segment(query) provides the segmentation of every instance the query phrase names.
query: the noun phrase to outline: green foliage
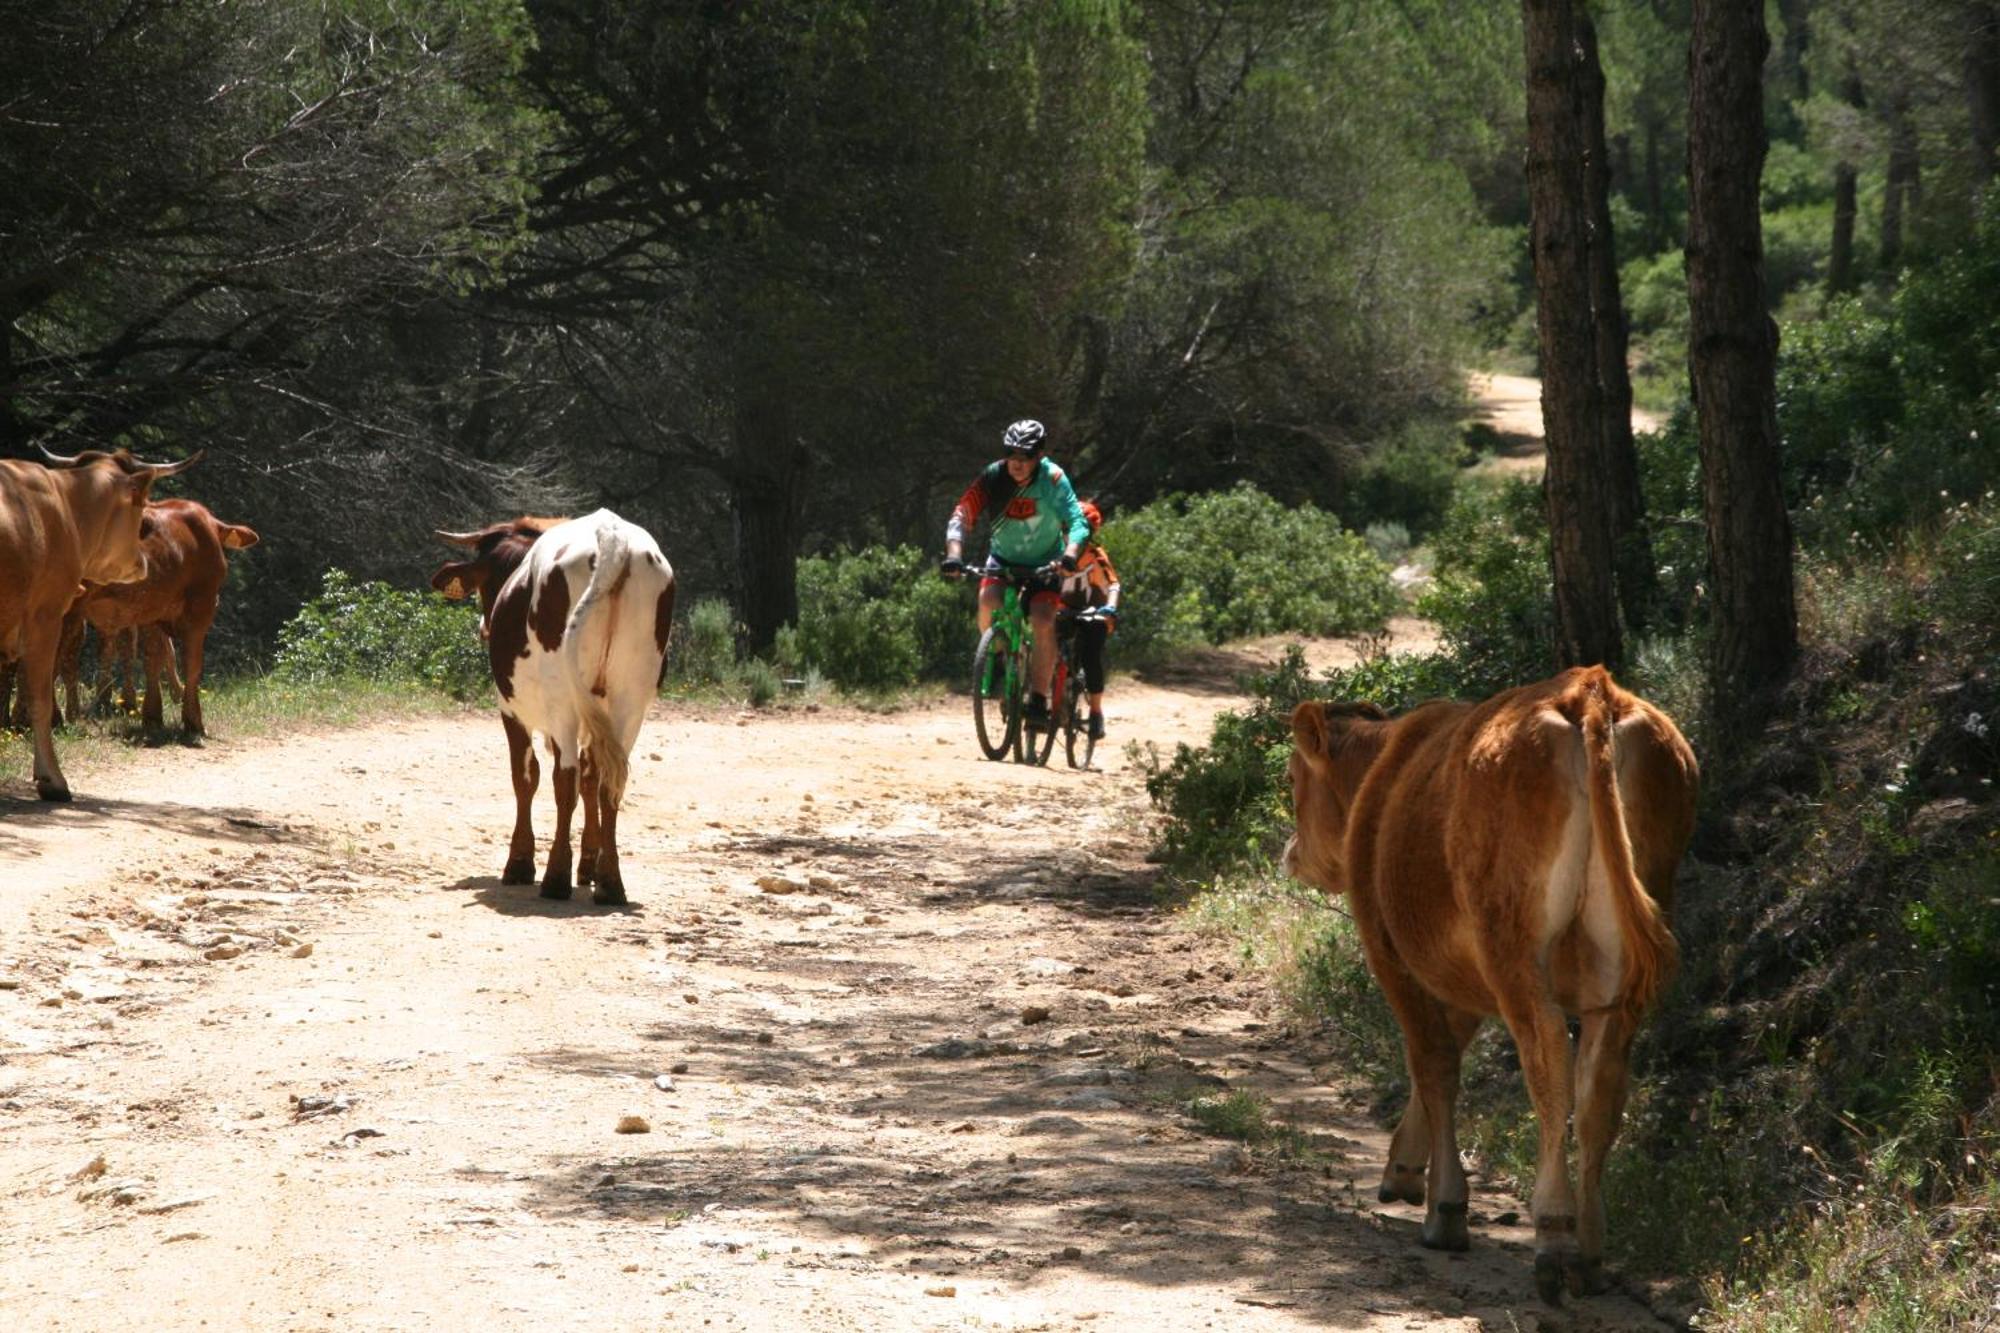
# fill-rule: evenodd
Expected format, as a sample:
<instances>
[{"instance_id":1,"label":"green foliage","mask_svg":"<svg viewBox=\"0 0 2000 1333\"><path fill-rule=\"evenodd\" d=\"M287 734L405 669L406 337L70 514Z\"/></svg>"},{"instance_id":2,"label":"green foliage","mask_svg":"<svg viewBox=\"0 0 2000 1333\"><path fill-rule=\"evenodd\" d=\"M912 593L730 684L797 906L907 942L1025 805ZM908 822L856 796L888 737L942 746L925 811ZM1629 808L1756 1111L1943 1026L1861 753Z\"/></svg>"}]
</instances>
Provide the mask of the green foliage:
<instances>
[{"instance_id":1,"label":"green foliage","mask_svg":"<svg viewBox=\"0 0 2000 1333\"><path fill-rule=\"evenodd\" d=\"M1227 492L1167 498L1106 524L1101 536L1124 582L1120 653L1141 655L1193 645L1282 632L1325 636L1381 627L1398 603L1387 569L1360 537L1343 529L1337 519L1311 506L1288 508L1246 484Z\"/></svg>"},{"instance_id":2,"label":"green foliage","mask_svg":"<svg viewBox=\"0 0 2000 1333\"><path fill-rule=\"evenodd\" d=\"M1904 530L2000 485L2000 454L1989 443L2000 426L2000 311L1989 298L2000 282L2000 211L1999 207L1986 216L1971 239L1910 277L1882 313L1857 300L1834 302L1821 320L1791 325L1781 348L1778 375L1779 418L1784 440L1788 498L1798 507L1801 541L1829 551L1880 546Z\"/></svg>"},{"instance_id":3,"label":"green foliage","mask_svg":"<svg viewBox=\"0 0 2000 1333\"><path fill-rule=\"evenodd\" d=\"M1523 481L1508 481L1496 490L1464 488L1433 543L1435 583L1418 600L1418 612L1436 621L1459 676L1458 683L1473 698L1548 675L1554 664L1554 609L1550 578L1546 518L1538 488Z\"/></svg>"},{"instance_id":4,"label":"green foliage","mask_svg":"<svg viewBox=\"0 0 2000 1333\"><path fill-rule=\"evenodd\" d=\"M671 681L694 686L722 685L734 678L736 664L736 645L738 626L728 602L718 598L703 598L696 601L674 633L670 643L667 668Z\"/></svg>"},{"instance_id":5,"label":"green foliage","mask_svg":"<svg viewBox=\"0 0 2000 1333\"><path fill-rule=\"evenodd\" d=\"M1163 847L1171 863L1189 874L1270 863L1275 858L1292 827L1287 767L1292 748L1290 717L1297 704L1308 699L1365 700L1396 712L1424 700L1456 694L1455 667L1441 657L1376 657L1353 669L1328 671L1316 679L1307 670L1303 652L1295 646L1270 671L1247 676L1241 683L1253 702L1246 711L1227 711L1216 716L1207 746L1180 745L1166 763L1154 758L1147 767L1147 790L1155 806L1169 818Z\"/></svg>"},{"instance_id":6,"label":"green foliage","mask_svg":"<svg viewBox=\"0 0 2000 1333\"><path fill-rule=\"evenodd\" d=\"M845 687L878 690L908 686L925 677L953 677L969 668L976 621L961 589L938 578L930 558L917 548L872 546L859 551L801 560L798 571L800 611L794 650L800 661L819 670L827 679Z\"/></svg>"},{"instance_id":7,"label":"green foliage","mask_svg":"<svg viewBox=\"0 0 2000 1333\"><path fill-rule=\"evenodd\" d=\"M1367 455L1352 477L1341 504L1342 519L1358 530L1385 522L1400 524L1408 535L1420 540L1439 526L1450 506L1466 452L1458 430L1447 422L1427 419L1407 424Z\"/></svg>"},{"instance_id":8,"label":"green foliage","mask_svg":"<svg viewBox=\"0 0 2000 1333\"><path fill-rule=\"evenodd\" d=\"M1970 647L1992 644L2000 629L2000 501L1989 491L1977 505L1964 501L1948 515L1939 546L1938 606L1960 642Z\"/></svg>"},{"instance_id":9,"label":"green foliage","mask_svg":"<svg viewBox=\"0 0 2000 1333\"><path fill-rule=\"evenodd\" d=\"M280 631L274 674L292 682L320 684L351 676L382 682L416 682L465 700L491 689L491 665L479 634L477 606L446 601L433 593L398 589L378 581L357 583L342 569L327 570L320 595L304 605Z\"/></svg>"}]
</instances>

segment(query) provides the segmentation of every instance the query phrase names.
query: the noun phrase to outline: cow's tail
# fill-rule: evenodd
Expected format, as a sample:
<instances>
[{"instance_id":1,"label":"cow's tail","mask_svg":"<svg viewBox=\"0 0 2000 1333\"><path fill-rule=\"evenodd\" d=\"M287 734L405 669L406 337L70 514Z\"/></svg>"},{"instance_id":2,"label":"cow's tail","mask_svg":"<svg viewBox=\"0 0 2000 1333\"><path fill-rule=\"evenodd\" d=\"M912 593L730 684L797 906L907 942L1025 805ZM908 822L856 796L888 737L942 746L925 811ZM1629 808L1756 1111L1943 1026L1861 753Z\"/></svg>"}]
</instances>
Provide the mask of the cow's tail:
<instances>
[{"instance_id":1,"label":"cow's tail","mask_svg":"<svg viewBox=\"0 0 2000 1333\"><path fill-rule=\"evenodd\" d=\"M1619 1006L1635 1017L1651 1005L1671 979L1680 961L1678 946L1660 908L1638 876L1617 778L1612 681L1600 667L1587 674L1572 695L1573 708L1564 710L1580 725L1586 757L1588 795L1595 843L1616 906L1625 958Z\"/></svg>"},{"instance_id":2,"label":"cow's tail","mask_svg":"<svg viewBox=\"0 0 2000 1333\"><path fill-rule=\"evenodd\" d=\"M633 554L617 524L605 523L598 527L596 558L585 590L572 609L563 639L572 678L578 685L577 705L582 734L581 747L595 774L603 803L612 810L620 807L628 777L628 757L609 710L607 673L619 608L630 574Z\"/></svg>"}]
</instances>

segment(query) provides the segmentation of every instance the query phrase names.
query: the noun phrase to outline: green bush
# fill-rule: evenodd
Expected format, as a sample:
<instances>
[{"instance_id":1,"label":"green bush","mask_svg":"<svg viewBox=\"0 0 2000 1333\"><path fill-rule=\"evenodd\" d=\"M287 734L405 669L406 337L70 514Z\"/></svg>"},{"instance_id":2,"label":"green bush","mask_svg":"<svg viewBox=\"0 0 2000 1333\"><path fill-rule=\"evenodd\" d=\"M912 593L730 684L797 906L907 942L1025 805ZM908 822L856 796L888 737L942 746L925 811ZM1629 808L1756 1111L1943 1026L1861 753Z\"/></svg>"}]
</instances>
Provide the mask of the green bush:
<instances>
[{"instance_id":1,"label":"green bush","mask_svg":"<svg viewBox=\"0 0 2000 1333\"><path fill-rule=\"evenodd\" d=\"M432 592L397 589L378 581L357 584L344 570L330 569L324 575L321 592L280 629L274 674L303 683L323 683L346 677L419 684L462 698L476 697L490 688L491 672L488 654L478 632L478 611L474 604L450 602Z\"/></svg>"},{"instance_id":2,"label":"green bush","mask_svg":"<svg viewBox=\"0 0 2000 1333\"><path fill-rule=\"evenodd\" d=\"M1194 645L1283 632L1325 636L1380 628L1398 604L1386 567L1359 536L1344 529L1336 518L1309 505L1290 509L1246 484L1224 493L1168 497L1106 524L1101 536L1124 582L1119 640L1122 654L1137 656Z\"/></svg>"},{"instance_id":3,"label":"green bush","mask_svg":"<svg viewBox=\"0 0 2000 1333\"><path fill-rule=\"evenodd\" d=\"M1435 583L1418 599L1417 611L1436 622L1458 675L1455 685L1475 697L1548 675L1555 660L1555 616L1549 564L1546 518L1537 486L1511 480L1498 489L1465 488L1433 542Z\"/></svg>"},{"instance_id":4,"label":"green bush","mask_svg":"<svg viewBox=\"0 0 2000 1333\"><path fill-rule=\"evenodd\" d=\"M667 664L670 679L679 684L691 686L725 685L735 677L737 623L728 602L718 598L701 598L694 603L672 637Z\"/></svg>"},{"instance_id":5,"label":"green bush","mask_svg":"<svg viewBox=\"0 0 2000 1333\"><path fill-rule=\"evenodd\" d=\"M1146 786L1154 805L1169 817L1163 851L1183 871L1199 872L1267 863L1277 856L1292 826L1287 770L1292 744L1289 718L1298 703L1307 699L1368 701L1396 713L1424 700L1460 694L1454 666L1444 657L1377 657L1354 668L1329 671L1314 679L1307 669L1302 651L1295 646L1271 671L1251 675L1242 683L1253 701L1247 711L1218 714L1206 747L1178 746L1170 761L1150 763Z\"/></svg>"},{"instance_id":6,"label":"green bush","mask_svg":"<svg viewBox=\"0 0 2000 1333\"><path fill-rule=\"evenodd\" d=\"M1787 326L1778 363L1778 403L1789 500L1798 508L1800 540L1809 548L1833 552L1893 545L1902 532L2000 484L2000 453L1990 442L2000 426L2000 310L1990 297L2000 286L2000 208L1991 208L1964 245L1910 275L1882 313L1852 299L1832 304L1823 318Z\"/></svg>"},{"instance_id":7,"label":"green bush","mask_svg":"<svg viewBox=\"0 0 2000 1333\"><path fill-rule=\"evenodd\" d=\"M959 586L938 579L930 559L917 548L873 546L860 551L802 560L798 567L800 618L790 651L838 685L865 690L905 687L924 677L952 677L968 672L975 638L975 611Z\"/></svg>"},{"instance_id":8,"label":"green bush","mask_svg":"<svg viewBox=\"0 0 2000 1333\"><path fill-rule=\"evenodd\" d=\"M1340 510L1346 523L1358 529L1385 522L1397 523L1419 540L1437 527L1449 508L1466 451L1458 429L1444 422L1413 422L1368 453L1351 479Z\"/></svg>"}]
</instances>

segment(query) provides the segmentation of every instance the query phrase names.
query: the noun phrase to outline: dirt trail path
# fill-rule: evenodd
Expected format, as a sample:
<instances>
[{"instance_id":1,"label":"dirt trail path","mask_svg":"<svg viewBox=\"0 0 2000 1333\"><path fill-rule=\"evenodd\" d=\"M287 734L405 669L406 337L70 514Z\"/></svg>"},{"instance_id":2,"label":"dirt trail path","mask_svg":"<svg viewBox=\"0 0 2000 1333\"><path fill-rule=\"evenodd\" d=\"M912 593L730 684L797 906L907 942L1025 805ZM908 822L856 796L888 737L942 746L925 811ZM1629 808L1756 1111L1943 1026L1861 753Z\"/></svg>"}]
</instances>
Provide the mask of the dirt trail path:
<instances>
[{"instance_id":1,"label":"dirt trail path","mask_svg":"<svg viewBox=\"0 0 2000 1333\"><path fill-rule=\"evenodd\" d=\"M1542 382L1532 377L1478 371L1470 376L1470 389L1476 405L1472 420L1491 427L1501 438L1495 454L1479 464L1486 470L1533 479L1540 477L1544 464L1544 433L1540 398ZM1636 406L1631 414L1635 431L1657 431L1663 423L1659 414Z\"/></svg>"},{"instance_id":2,"label":"dirt trail path","mask_svg":"<svg viewBox=\"0 0 2000 1333\"><path fill-rule=\"evenodd\" d=\"M1118 753L1092 775L982 763L959 704L884 716L840 711L749 716L662 706L646 723L623 824L630 909L547 902L496 880L511 812L499 725L488 712L252 743L142 752L114 772L74 772L75 805L44 808L18 787L0 793L0 1308L18 1329L1148 1330L1660 1328L1621 1296L1540 1312L1515 1199L1476 1195L1474 1253L1433 1255L1414 1244L1419 1211L1372 1201L1385 1141L1312 1049L1278 1031L1256 979L1156 905L1140 774ZM1272 1157L1197 1132L1179 1111L1189 1097L1230 1088L1262 1091L1311 1138L1313 1156ZM1113 690L1119 740L1199 740L1229 694L1215 675Z\"/></svg>"}]
</instances>

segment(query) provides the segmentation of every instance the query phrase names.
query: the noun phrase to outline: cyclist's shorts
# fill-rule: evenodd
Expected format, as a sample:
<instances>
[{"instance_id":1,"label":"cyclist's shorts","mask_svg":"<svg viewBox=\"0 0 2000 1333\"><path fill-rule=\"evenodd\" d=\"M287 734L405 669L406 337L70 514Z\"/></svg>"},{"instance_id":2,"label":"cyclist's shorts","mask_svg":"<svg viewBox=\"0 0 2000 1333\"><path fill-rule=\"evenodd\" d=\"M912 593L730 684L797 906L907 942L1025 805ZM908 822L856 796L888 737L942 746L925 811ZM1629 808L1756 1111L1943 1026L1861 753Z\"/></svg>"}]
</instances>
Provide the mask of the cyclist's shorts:
<instances>
[{"instance_id":1,"label":"cyclist's shorts","mask_svg":"<svg viewBox=\"0 0 2000 1333\"><path fill-rule=\"evenodd\" d=\"M982 568L980 585L982 592L989 586L999 586L1012 582L1022 587L1027 604L1031 606L1044 603L1055 604L1060 603L1060 577L1038 575L1036 566L1011 564L989 554L986 565Z\"/></svg>"}]
</instances>

